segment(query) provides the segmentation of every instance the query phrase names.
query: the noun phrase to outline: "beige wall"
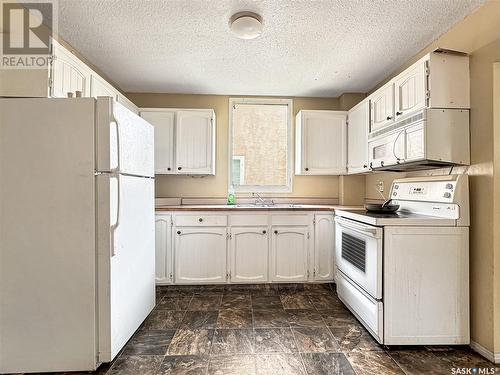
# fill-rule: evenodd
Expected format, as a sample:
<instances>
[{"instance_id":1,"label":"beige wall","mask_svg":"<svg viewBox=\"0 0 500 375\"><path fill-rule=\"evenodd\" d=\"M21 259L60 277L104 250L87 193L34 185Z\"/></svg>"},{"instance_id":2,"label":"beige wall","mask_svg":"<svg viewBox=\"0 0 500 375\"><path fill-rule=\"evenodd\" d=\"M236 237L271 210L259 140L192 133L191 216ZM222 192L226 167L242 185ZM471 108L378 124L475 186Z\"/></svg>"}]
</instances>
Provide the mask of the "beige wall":
<instances>
[{"instance_id":1,"label":"beige wall","mask_svg":"<svg viewBox=\"0 0 500 375\"><path fill-rule=\"evenodd\" d=\"M455 26L449 31L419 53L400 69L381 83L381 85L425 54L438 47L463 51L470 54L471 88L471 165L466 172L470 177L471 215L470 242L471 314L471 340L492 351L500 354L500 259L500 236L498 229L500 225L500 209L497 205L500 191L499 183L493 183L493 162L495 154L495 168L500 174L500 134L499 123L495 128L495 138L497 142L494 148L493 105L493 63L500 60L500 28L497 23L500 18L500 1L491 1ZM366 199L377 199L377 194L374 187L379 180L385 181L387 188L395 177L403 174L383 173L366 176ZM440 171L430 171L434 174ZM495 216L493 209L495 201Z\"/></svg>"},{"instance_id":2,"label":"beige wall","mask_svg":"<svg viewBox=\"0 0 500 375\"><path fill-rule=\"evenodd\" d=\"M228 134L229 96L169 94L137 93L128 93L127 95L138 107L208 108L215 109L217 119L216 156L216 175L203 177L175 176L156 176L156 197L223 197L227 196L228 180ZM339 198L339 178L335 176L292 176L292 193L274 195L297 197ZM344 109L341 105L339 98L315 98L295 97L293 101L293 115L292 124L295 135L295 116L300 109L333 110L339 110ZM348 94L343 96L342 101L345 105L352 106L365 96L362 94Z\"/></svg>"}]
</instances>

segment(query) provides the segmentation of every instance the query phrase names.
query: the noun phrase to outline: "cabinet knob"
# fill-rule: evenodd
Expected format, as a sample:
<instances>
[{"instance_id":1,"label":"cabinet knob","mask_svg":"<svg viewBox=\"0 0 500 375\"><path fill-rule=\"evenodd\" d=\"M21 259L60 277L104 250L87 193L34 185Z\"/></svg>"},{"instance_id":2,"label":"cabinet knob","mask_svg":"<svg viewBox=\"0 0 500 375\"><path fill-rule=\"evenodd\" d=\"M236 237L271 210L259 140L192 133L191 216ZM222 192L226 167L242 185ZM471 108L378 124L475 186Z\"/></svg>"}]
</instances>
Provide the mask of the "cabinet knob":
<instances>
[{"instance_id":1,"label":"cabinet knob","mask_svg":"<svg viewBox=\"0 0 500 375\"><path fill-rule=\"evenodd\" d=\"M176 169L180 170L183 168L181 167L179 167Z\"/></svg>"},{"instance_id":2,"label":"cabinet knob","mask_svg":"<svg viewBox=\"0 0 500 375\"><path fill-rule=\"evenodd\" d=\"M275 229L274 234L278 234L278 230L276 230Z\"/></svg>"},{"instance_id":3,"label":"cabinet knob","mask_svg":"<svg viewBox=\"0 0 500 375\"><path fill-rule=\"evenodd\" d=\"M200 223L203 222L203 218L199 218L198 220Z\"/></svg>"},{"instance_id":4,"label":"cabinet knob","mask_svg":"<svg viewBox=\"0 0 500 375\"><path fill-rule=\"evenodd\" d=\"M373 169L373 164L374 163L370 162L369 167L371 169Z\"/></svg>"},{"instance_id":5,"label":"cabinet knob","mask_svg":"<svg viewBox=\"0 0 500 375\"><path fill-rule=\"evenodd\" d=\"M268 232L265 230L263 230L262 233L265 234Z\"/></svg>"},{"instance_id":6,"label":"cabinet knob","mask_svg":"<svg viewBox=\"0 0 500 375\"><path fill-rule=\"evenodd\" d=\"M381 166L384 166L384 161L382 161L380 162Z\"/></svg>"},{"instance_id":7,"label":"cabinet knob","mask_svg":"<svg viewBox=\"0 0 500 375\"><path fill-rule=\"evenodd\" d=\"M403 112L397 111L396 114L396 116L399 116L403 114Z\"/></svg>"},{"instance_id":8,"label":"cabinet knob","mask_svg":"<svg viewBox=\"0 0 500 375\"><path fill-rule=\"evenodd\" d=\"M306 167L305 170L306 171L308 171L310 169Z\"/></svg>"},{"instance_id":9,"label":"cabinet knob","mask_svg":"<svg viewBox=\"0 0 500 375\"><path fill-rule=\"evenodd\" d=\"M180 235L181 233L181 231L176 231L178 232L176 233Z\"/></svg>"},{"instance_id":10,"label":"cabinet knob","mask_svg":"<svg viewBox=\"0 0 500 375\"><path fill-rule=\"evenodd\" d=\"M392 116L388 116L387 115L386 120L391 120L392 118Z\"/></svg>"},{"instance_id":11,"label":"cabinet knob","mask_svg":"<svg viewBox=\"0 0 500 375\"><path fill-rule=\"evenodd\" d=\"M363 166L363 168L367 168L368 167L365 163Z\"/></svg>"},{"instance_id":12,"label":"cabinet knob","mask_svg":"<svg viewBox=\"0 0 500 375\"><path fill-rule=\"evenodd\" d=\"M171 171L171 167L168 167L167 170L170 171Z\"/></svg>"}]
</instances>

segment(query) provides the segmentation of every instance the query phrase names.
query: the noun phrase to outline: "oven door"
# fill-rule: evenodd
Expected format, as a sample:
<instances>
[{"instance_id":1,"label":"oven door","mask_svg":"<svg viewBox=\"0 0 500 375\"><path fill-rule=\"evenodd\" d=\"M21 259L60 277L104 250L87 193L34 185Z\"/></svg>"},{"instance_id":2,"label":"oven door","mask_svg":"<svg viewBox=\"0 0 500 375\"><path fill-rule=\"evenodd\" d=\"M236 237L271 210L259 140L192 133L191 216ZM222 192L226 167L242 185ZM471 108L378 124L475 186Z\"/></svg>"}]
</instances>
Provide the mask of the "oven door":
<instances>
[{"instance_id":1,"label":"oven door","mask_svg":"<svg viewBox=\"0 0 500 375\"><path fill-rule=\"evenodd\" d=\"M383 228L369 225L341 217L335 217L336 227L336 264L338 269L361 288L375 299L382 299L382 266Z\"/></svg>"}]
</instances>

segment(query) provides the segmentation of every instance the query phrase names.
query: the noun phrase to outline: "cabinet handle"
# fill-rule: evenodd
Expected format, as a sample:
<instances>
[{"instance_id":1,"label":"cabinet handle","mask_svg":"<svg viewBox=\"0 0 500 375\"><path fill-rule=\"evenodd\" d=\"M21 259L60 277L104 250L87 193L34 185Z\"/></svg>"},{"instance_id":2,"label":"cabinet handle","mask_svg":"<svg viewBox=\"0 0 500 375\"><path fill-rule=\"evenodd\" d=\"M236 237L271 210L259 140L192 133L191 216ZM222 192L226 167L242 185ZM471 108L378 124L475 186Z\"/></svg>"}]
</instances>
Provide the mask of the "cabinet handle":
<instances>
[{"instance_id":1,"label":"cabinet handle","mask_svg":"<svg viewBox=\"0 0 500 375\"><path fill-rule=\"evenodd\" d=\"M181 231L176 231L178 232L176 233L180 235L181 233Z\"/></svg>"},{"instance_id":2,"label":"cabinet handle","mask_svg":"<svg viewBox=\"0 0 500 375\"><path fill-rule=\"evenodd\" d=\"M305 170L306 171L308 171L310 169L306 167Z\"/></svg>"},{"instance_id":3,"label":"cabinet handle","mask_svg":"<svg viewBox=\"0 0 500 375\"><path fill-rule=\"evenodd\" d=\"M274 234L278 234L278 231L276 230L275 229Z\"/></svg>"},{"instance_id":4,"label":"cabinet handle","mask_svg":"<svg viewBox=\"0 0 500 375\"><path fill-rule=\"evenodd\" d=\"M373 168L373 164L374 163L370 162L369 167L372 171Z\"/></svg>"},{"instance_id":5,"label":"cabinet handle","mask_svg":"<svg viewBox=\"0 0 500 375\"><path fill-rule=\"evenodd\" d=\"M403 112L397 111L396 114L396 116L399 116L403 114Z\"/></svg>"},{"instance_id":6,"label":"cabinet handle","mask_svg":"<svg viewBox=\"0 0 500 375\"><path fill-rule=\"evenodd\" d=\"M169 167L166 169L169 171L171 171L171 168Z\"/></svg>"},{"instance_id":7,"label":"cabinet handle","mask_svg":"<svg viewBox=\"0 0 500 375\"><path fill-rule=\"evenodd\" d=\"M392 118L392 116L388 116L387 115L386 120L391 120Z\"/></svg>"},{"instance_id":8,"label":"cabinet handle","mask_svg":"<svg viewBox=\"0 0 500 375\"><path fill-rule=\"evenodd\" d=\"M199 218L198 220L200 223L203 222L203 218Z\"/></svg>"},{"instance_id":9,"label":"cabinet handle","mask_svg":"<svg viewBox=\"0 0 500 375\"><path fill-rule=\"evenodd\" d=\"M265 234L268 232L265 230L263 230L262 233Z\"/></svg>"},{"instance_id":10,"label":"cabinet handle","mask_svg":"<svg viewBox=\"0 0 500 375\"><path fill-rule=\"evenodd\" d=\"M384 166L384 161L382 161L380 162L381 166Z\"/></svg>"},{"instance_id":11,"label":"cabinet handle","mask_svg":"<svg viewBox=\"0 0 500 375\"><path fill-rule=\"evenodd\" d=\"M176 169L180 170L183 168L181 167L179 167Z\"/></svg>"}]
</instances>

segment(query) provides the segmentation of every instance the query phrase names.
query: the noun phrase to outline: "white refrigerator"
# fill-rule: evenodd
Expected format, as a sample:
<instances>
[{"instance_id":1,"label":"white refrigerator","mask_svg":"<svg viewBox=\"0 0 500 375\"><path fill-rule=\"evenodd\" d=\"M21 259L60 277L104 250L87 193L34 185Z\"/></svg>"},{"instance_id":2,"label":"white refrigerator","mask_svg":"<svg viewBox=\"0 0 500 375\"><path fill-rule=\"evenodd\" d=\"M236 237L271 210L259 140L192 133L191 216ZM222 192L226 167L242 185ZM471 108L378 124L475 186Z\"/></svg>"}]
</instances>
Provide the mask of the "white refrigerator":
<instances>
[{"instance_id":1,"label":"white refrigerator","mask_svg":"<svg viewBox=\"0 0 500 375\"><path fill-rule=\"evenodd\" d=\"M0 99L0 373L93 370L101 363L112 360L152 310L155 304L154 225L154 153L153 126L110 98L46 99Z\"/></svg>"}]
</instances>

